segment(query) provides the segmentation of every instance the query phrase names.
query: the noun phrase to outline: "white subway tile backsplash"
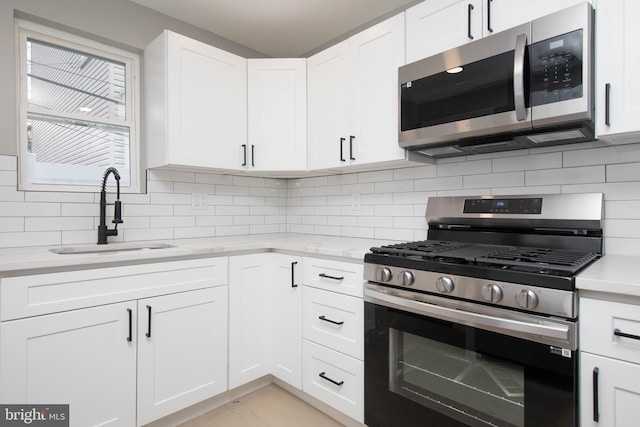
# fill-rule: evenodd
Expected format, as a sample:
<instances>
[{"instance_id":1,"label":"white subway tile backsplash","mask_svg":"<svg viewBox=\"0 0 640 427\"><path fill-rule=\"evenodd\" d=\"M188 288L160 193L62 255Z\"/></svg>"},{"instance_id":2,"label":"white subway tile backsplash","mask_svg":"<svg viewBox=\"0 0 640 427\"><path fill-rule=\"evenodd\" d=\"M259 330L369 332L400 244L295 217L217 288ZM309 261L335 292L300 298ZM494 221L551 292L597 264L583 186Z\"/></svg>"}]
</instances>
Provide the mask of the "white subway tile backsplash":
<instances>
[{"instance_id":1,"label":"white subway tile backsplash","mask_svg":"<svg viewBox=\"0 0 640 427\"><path fill-rule=\"evenodd\" d=\"M381 170L383 171L363 172L357 174L357 183L365 183L388 182L392 182L394 178L393 175L393 170Z\"/></svg>"},{"instance_id":2,"label":"white subway tile backsplash","mask_svg":"<svg viewBox=\"0 0 640 427\"><path fill-rule=\"evenodd\" d=\"M443 164L437 164L438 172L438 177L460 176L476 174L484 174L493 172L491 168L492 161L488 159L486 160L474 160Z\"/></svg>"},{"instance_id":3,"label":"white subway tile backsplash","mask_svg":"<svg viewBox=\"0 0 640 427\"><path fill-rule=\"evenodd\" d=\"M25 231L25 219L21 217L0 217L0 233L11 232L21 232Z\"/></svg>"},{"instance_id":4,"label":"white subway tile backsplash","mask_svg":"<svg viewBox=\"0 0 640 427\"><path fill-rule=\"evenodd\" d=\"M6 156L0 155L0 170L5 171L17 171L17 157L13 156Z\"/></svg>"},{"instance_id":5,"label":"white subway tile backsplash","mask_svg":"<svg viewBox=\"0 0 640 427\"><path fill-rule=\"evenodd\" d=\"M609 182L640 181L640 163L624 163L626 164L606 165L606 181Z\"/></svg>"},{"instance_id":6,"label":"white subway tile backsplash","mask_svg":"<svg viewBox=\"0 0 640 427\"><path fill-rule=\"evenodd\" d=\"M492 160L492 164L493 172L507 172L545 169L562 168L562 153L558 152L559 153L549 153L533 155L514 156L512 157L496 158Z\"/></svg>"},{"instance_id":7,"label":"white subway tile backsplash","mask_svg":"<svg viewBox=\"0 0 640 427\"><path fill-rule=\"evenodd\" d=\"M122 233L112 241L147 240L287 232L349 236L391 240L421 240L426 238L427 225L424 217L428 198L436 195L531 194L601 192L605 193L605 251L609 253L632 253L640 255L640 171L640 144L606 147L596 144L579 144L564 148L535 149L438 160L436 164L368 172L346 172L336 175L289 179L237 176L203 171L195 172L156 170L148 172L147 194L122 194L124 224L118 228ZM83 243L95 243L97 234L99 192L71 193L26 192L17 190L16 157L0 155L0 246L26 246ZM191 193L208 194L208 208L203 210L192 208ZM111 202L116 198L110 188L107 201Z\"/></svg>"},{"instance_id":8,"label":"white subway tile backsplash","mask_svg":"<svg viewBox=\"0 0 640 427\"><path fill-rule=\"evenodd\" d=\"M599 166L576 167L568 168L543 170L525 171L525 182L527 186L553 185L566 183L577 184L596 183L605 182L605 165Z\"/></svg>"},{"instance_id":9,"label":"white subway tile backsplash","mask_svg":"<svg viewBox=\"0 0 640 427\"><path fill-rule=\"evenodd\" d=\"M496 187L524 186L524 172L507 172L503 173L499 173L476 175L468 175L463 177L463 188L468 189Z\"/></svg>"},{"instance_id":10,"label":"white subway tile backsplash","mask_svg":"<svg viewBox=\"0 0 640 427\"><path fill-rule=\"evenodd\" d=\"M45 231L55 231L59 230L63 231L74 230L90 230L94 229L94 219L91 217L65 217L57 216L55 217L28 217L24 218L24 231L30 232Z\"/></svg>"},{"instance_id":11,"label":"white subway tile backsplash","mask_svg":"<svg viewBox=\"0 0 640 427\"><path fill-rule=\"evenodd\" d=\"M9 186L15 188L17 188L17 173L16 171L12 171L0 170L0 186Z\"/></svg>"}]
</instances>

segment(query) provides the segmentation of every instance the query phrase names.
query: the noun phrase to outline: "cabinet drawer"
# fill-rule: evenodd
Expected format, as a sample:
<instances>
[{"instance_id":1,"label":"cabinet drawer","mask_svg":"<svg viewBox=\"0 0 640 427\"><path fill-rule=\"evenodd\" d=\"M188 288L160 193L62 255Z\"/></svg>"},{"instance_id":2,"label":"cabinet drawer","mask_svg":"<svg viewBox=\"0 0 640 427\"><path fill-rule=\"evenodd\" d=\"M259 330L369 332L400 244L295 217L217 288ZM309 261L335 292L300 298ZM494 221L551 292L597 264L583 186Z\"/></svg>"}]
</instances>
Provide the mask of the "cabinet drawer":
<instances>
[{"instance_id":1,"label":"cabinet drawer","mask_svg":"<svg viewBox=\"0 0 640 427\"><path fill-rule=\"evenodd\" d=\"M586 298L580 298L580 350L637 363L640 358L640 306L636 305Z\"/></svg>"},{"instance_id":2,"label":"cabinet drawer","mask_svg":"<svg viewBox=\"0 0 640 427\"><path fill-rule=\"evenodd\" d=\"M314 258L303 258L303 275L304 285L325 289L346 294L359 297L363 296L363 264L352 263Z\"/></svg>"},{"instance_id":3,"label":"cabinet drawer","mask_svg":"<svg viewBox=\"0 0 640 427\"><path fill-rule=\"evenodd\" d=\"M2 321L87 307L184 291L199 289L227 284L228 269L226 257L161 262L145 264L20 276L0 279L0 312Z\"/></svg>"},{"instance_id":4,"label":"cabinet drawer","mask_svg":"<svg viewBox=\"0 0 640 427\"><path fill-rule=\"evenodd\" d=\"M303 337L317 343L362 360L364 355L364 345L363 341L364 329L364 303L362 299L308 287L304 287L303 292Z\"/></svg>"},{"instance_id":5,"label":"cabinet drawer","mask_svg":"<svg viewBox=\"0 0 640 427\"><path fill-rule=\"evenodd\" d=\"M364 366L363 362L314 343L303 339L303 391L342 412L360 422L364 422Z\"/></svg>"}]
</instances>

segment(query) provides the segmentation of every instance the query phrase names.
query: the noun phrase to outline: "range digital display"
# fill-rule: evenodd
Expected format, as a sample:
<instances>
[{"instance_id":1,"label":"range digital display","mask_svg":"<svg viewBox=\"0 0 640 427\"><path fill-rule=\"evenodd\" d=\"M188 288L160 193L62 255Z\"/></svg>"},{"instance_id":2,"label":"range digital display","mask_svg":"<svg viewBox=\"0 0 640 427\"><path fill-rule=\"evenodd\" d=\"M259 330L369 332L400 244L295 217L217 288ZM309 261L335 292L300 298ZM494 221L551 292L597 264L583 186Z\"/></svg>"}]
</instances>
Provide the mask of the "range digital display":
<instances>
[{"instance_id":1,"label":"range digital display","mask_svg":"<svg viewBox=\"0 0 640 427\"><path fill-rule=\"evenodd\" d=\"M484 213L491 214L541 214L542 204L542 198L506 198L504 199L466 199L464 203L463 213L473 213L480 214Z\"/></svg>"}]
</instances>

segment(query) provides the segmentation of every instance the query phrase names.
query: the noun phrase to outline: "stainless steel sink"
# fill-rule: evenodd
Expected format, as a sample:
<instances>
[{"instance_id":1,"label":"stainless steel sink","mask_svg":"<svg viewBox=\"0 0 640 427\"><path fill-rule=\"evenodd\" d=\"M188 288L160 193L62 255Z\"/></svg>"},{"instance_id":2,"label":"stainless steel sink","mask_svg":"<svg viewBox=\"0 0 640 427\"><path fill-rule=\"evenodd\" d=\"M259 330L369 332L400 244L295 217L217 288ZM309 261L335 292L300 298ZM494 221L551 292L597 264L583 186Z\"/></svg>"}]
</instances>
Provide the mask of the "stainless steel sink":
<instances>
[{"instance_id":1,"label":"stainless steel sink","mask_svg":"<svg viewBox=\"0 0 640 427\"><path fill-rule=\"evenodd\" d=\"M50 249L51 252L62 255L86 254L105 254L122 252L141 251L146 251L162 249L175 248L176 246L164 243L144 242L137 243L115 243L104 245L86 245L66 246Z\"/></svg>"}]
</instances>

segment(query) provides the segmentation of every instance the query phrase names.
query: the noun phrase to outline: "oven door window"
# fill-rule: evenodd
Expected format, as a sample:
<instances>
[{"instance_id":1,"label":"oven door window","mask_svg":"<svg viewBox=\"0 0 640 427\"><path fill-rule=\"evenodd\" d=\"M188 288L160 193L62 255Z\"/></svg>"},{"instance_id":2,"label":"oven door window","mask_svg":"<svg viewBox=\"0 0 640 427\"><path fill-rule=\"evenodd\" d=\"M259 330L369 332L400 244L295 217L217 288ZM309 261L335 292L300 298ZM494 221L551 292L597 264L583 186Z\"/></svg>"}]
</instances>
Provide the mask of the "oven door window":
<instances>
[{"instance_id":1,"label":"oven door window","mask_svg":"<svg viewBox=\"0 0 640 427\"><path fill-rule=\"evenodd\" d=\"M514 426L523 427L525 418L524 403L525 384L524 367L489 356L409 333L390 328L389 332L390 344L389 370L390 374L389 390L424 406L441 411L445 408L452 418L463 416L465 420L476 419L479 425L499 426L510 427Z\"/></svg>"}]
</instances>

